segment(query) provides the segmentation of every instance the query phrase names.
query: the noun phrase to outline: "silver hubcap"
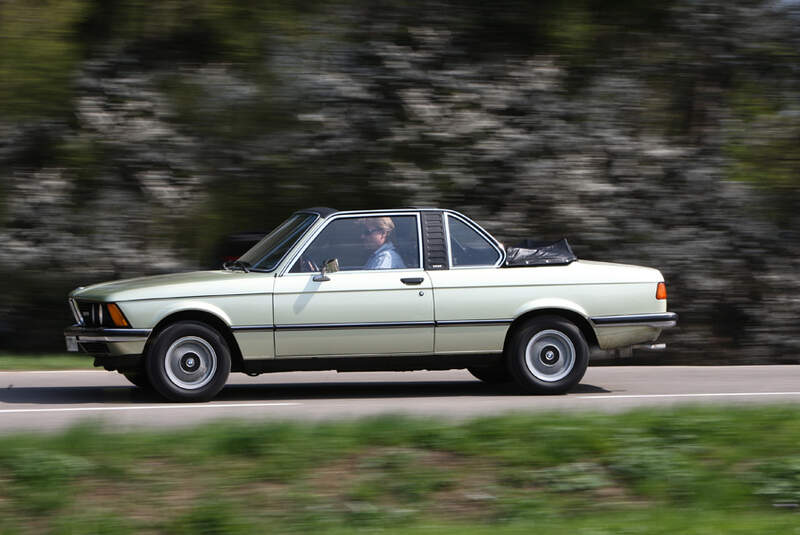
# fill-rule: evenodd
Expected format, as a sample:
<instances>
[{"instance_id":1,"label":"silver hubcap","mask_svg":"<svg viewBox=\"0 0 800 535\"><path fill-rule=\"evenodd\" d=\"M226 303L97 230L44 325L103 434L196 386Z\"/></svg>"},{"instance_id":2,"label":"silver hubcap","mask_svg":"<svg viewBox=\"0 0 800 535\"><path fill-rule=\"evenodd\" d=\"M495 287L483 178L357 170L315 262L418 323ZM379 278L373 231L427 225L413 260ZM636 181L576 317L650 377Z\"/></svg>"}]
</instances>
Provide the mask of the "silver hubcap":
<instances>
[{"instance_id":1,"label":"silver hubcap","mask_svg":"<svg viewBox=\"0 0 800 535\"><path fill-rule=\"evenodd\" d=\"M204 339L193 336L187 336L179 339L172 343L165 354L165 368L168 377L173 384L182 388L191 390L203 387L213 379L217 369L217 356L211 345Z\"/></svg>"},{"instance_id":2,"label":"silver hubcap","mask_svg":"<svg viewBox=\"0 0 800 535\"><path fill-rule=\"evenodd\" d=\"M525 359L528 369L537 379L548 382L554 382L562 379L568 375L575 365L575 348L568 336L558 330L544 330L539 332L528 342L525 352Z\"/></svg>"}]
</instances>

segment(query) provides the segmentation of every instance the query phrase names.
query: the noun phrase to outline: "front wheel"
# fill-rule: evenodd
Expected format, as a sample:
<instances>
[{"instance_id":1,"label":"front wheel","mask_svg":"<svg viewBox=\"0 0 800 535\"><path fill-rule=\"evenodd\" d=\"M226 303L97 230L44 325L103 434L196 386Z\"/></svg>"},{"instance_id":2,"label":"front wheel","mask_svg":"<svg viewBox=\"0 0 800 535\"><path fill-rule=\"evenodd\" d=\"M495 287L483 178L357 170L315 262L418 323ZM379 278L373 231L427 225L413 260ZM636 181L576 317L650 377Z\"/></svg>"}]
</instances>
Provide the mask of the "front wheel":
<instances>
[{"instance_id":1,"label":"front wheel","mask_svg":"<svg viewBox=\"0 0 800 535\"><path fill-rule=\"evenodd\" d=\"M578 327L566 319L556 316L541 316L528 321L513 333L508 356L509 371L517 384L526 392L545 394L563 394L579 382L585 373L589 358L589 349L586 340Z\"/></svg>"},{"instance_id":2,"label":"front wheel","mask_svg":"<svg viewBox=\"0 0 800 535\"><path fill-rule=\"evenodd\" d=\"M189 321L184 321L169 326L159 333L146 357L146 367L147 375L153 387L160 394L171 401L206 401L212 399L224 386L230 371L231 364L230 351L223 337L214 329L204 323Z\"/></svg>"}]
</instances>

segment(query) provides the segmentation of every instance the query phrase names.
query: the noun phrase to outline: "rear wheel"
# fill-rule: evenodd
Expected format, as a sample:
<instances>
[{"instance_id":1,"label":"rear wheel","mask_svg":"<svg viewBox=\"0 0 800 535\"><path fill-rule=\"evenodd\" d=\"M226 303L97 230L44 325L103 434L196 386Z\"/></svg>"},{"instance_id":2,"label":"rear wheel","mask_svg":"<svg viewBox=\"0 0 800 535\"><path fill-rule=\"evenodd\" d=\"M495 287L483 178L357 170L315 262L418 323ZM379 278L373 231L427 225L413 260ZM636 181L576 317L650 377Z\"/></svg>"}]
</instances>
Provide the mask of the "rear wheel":
<instances>
[{"instance_id":1,"label":"rear wheel","mask_svg":"<svg viewBox=\"0 0 800 535\"><path fill-rule=\"evenodd\" d=\"M563 394L579 382L583 376L588 365L589 349L586 340L578 327L566 319L556 316L541 316L528 321L513 333L509 350L509 371L515 381L525 392L547 394Z\"/></svg>"},{"instance_id":2,"label":"rear wheel","mask_svg":"<svg viewBox=\"0 0 800 535\"><path fill-rule=\"evenodd\" d=\"M148 378L157 392L171 401L206 401L212 399L224 386L230 371L231 363L230 351L223 337L214 329L204 323L189 321L172 324L160 332L147 355L145 364Z\"/></svg>"}]
</instances>

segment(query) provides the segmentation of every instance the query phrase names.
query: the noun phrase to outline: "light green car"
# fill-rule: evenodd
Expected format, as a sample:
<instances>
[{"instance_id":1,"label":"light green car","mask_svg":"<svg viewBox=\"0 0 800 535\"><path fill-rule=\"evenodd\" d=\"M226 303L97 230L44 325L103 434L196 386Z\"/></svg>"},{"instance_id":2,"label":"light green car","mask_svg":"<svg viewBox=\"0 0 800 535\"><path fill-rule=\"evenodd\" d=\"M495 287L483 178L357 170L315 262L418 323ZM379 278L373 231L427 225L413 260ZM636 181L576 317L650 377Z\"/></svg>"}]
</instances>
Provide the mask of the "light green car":
<instances>
[{"instance_id":1,"label":"light green car","mask_svg":"<svg viewBox=\"0 0 800 535\"><path fill-rule=\"evenodd\" d=\"M243 255L220 270L156 276L109 282L74 290L68 300L77 323L64 331L68 349L94 355L95 365L121 372L135 385L151 388L172 401L211 400L223 387L231 370L251 374L300 370L366 371L467 368L475 377L488 382L514 381L524 392L562 394L580 381L588 365L590 346L611 349L655 342L662 329L676 325L677 314L667 312L666 291L660 271L645 267L577 260L565 242L547 245L528 243L528 248L505 248L468 217L450 210L418 209L339 212L325 207L298 211Z\"/></svg>"}]
</instances>

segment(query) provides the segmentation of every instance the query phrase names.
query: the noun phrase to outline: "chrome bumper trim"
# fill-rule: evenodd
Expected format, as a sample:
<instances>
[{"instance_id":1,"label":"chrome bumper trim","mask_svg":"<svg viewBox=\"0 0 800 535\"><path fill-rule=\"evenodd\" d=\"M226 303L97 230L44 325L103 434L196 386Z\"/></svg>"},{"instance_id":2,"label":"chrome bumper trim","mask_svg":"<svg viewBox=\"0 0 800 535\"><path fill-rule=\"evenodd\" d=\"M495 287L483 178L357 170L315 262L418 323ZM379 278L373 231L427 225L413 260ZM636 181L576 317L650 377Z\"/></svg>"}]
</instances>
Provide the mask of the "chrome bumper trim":
<instances>
[{"instance_id":1,"label":"chrome bumper trim","mask_svg":"<svg viewBox=\"0 0 800 535\"><path fill-rule=\"evenodd\" d=\"M88 328L78 325L74 325L64 330L64 336L72 336L76 337L78 342L127 342L146 341L151 332L151 329L126 329L104 328Z\"/></svg>"},{"instance_id":2,"label":"chrome bumper trim","mask_svg":"<svg viewBox=\"0 0 800 535\"><path fill-rule=\"evenodd\" d=\"M643 314L616 316L610 316L594 317L590 318L593 324L599 327L610 326L644 326L656 328L670 328L677 325L678 315L672 312L667 313L647 314Z\"/></svg>"}]
</instances>

